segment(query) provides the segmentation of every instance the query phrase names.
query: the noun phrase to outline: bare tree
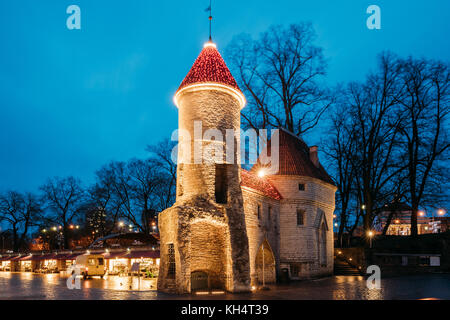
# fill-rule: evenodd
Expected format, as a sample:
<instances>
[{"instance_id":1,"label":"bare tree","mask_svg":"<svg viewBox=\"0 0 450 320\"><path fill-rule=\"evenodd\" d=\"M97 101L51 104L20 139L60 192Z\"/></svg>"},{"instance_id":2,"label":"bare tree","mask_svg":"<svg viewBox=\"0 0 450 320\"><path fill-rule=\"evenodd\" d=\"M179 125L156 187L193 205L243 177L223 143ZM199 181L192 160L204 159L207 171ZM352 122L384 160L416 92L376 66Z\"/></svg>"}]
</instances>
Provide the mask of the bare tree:
<instances>
[{"instance_id":1,"label":"bare tree","mask_svg":"<svg viewBox=\"0 0 450 320\"><path fill-rule=\"evenodd\" d=\"M122 201L115 191L116 185L114 165L106 165L96 172L96 181L88 190L88 196L85 211L85 218L88 231L99 236L105 236L111 234L116 228L118 220L121 214Z\"/></svg>"},{"instance_id":2,"label":"bare tree","mask_svg":"<svg viewBox=\"0 0 450 320\"><path fill-rule=\"evenodd\" d=\"M151 153L152 155L150 159L159 170L161 177L159 188L157 191L157 195L159 199L158 211L162 211L170 207L175 202L176 190L176 181L177 163L173 156L172 152L177 144L169 139L165 139L154 145L147 146L147 151Z\"/></svg>"},{"instance_id":3,"label":"bare tree","mask_svg":"<svg viewBox=\"0 0 450 320\"><path fill-rule=\"evenodd\" d=\"M74 222L81 210L85 197L85 193L81 185L80 181L73 177L61 178L55 177L57 178L50 179L40 188L43 194L43 200L49 212L49 216L47 218L55 223L59 224L62 228L61 232L64 238L63 245L65 249L69 249L70 224Z\"/></svg>"},{"instance_id":4,"label":"bare tree","mask_svg":"<svg viewBox=\"0 0 450 320\"><path fill-rule=\"evenodd\" d=\"M110 170L112 185L114 190L113 195L116 203L120 208L119 216L130 222L142 232L148 234L151 230L145 218L149 213L154 212L157 201L157 191L161 182L161 176L157 166L151 160L145 160L131 159L128 163L122 162L112 162L101 170Z\"/></svg>"},{"instance_id":5,"label":"bare tree","mask_svg":"<svg viewBox=\"0 0 450 320\"><path fill-rule=\"evenodd\" d=\"M30 193L25 194L25 195L14 191L10 191L0 195L0 220L3 220L9 227L12 234L12 238L13 250L16 251L26 248L26 240L31 227L36 225L37 218L41 210L40 204L36 196Z\"/></svg>"},{"instance_id":6,"label":"bare tree","mask_svg":"<svg viewBox=\"0 0 450 320\"><path fill-rule=\"evenodd\" d=\"M418 233L417 222L417 213L421 205L426 205L429 200L436 201L436 195L442 194L442 186L448 184L448 174L443 173L440 163L449 158L447 153L450 147L450 142L448 138L448 131L445 125L449 112L449 71L448 64L420 59L409 58L401 61L402 71L402 80L404 84L406 93L399 101L402 108L404 119L401 124L401 140L405 151L402 155L402 159L407 168L407 189L412 209L411 222L411 235L416 237Z\"/></svg>"},{"instance_id":7,"label":"bare tree","mask_svg":"<svg viewBox=\"0 0 450 320\"><path fill-rule=\"evenodd\" d=\"M355 147L350 159L355 170L355 186L357 190L357 200L361 207L361 214L365 231L371 229L374 219L384 204L387 198L392 198L396 189L396 180L405 167L398 164L398 155L400 151L398 147L399 125L402 120L398 113L398 100L402 98L403 90L399 81L401 68L396 57L389 53L382 53L379 58L379 70L369 75L363 84L351 83L345 92L347 104L347 108L349 108L350 124L353 128L356 149Z\"/></svg>"},{"instance_id":8,"label":"bare tree","mask_svg":"<svg viewBox=\"0 0 450 320\"><path fill-rule=\"evenodd\" d=\"M326 73L326 64L321 48L314 45L315 33L310 23L292 24L288 27L276 26L270 27L268 31L264 32L258 40L254 40L248 35L241 35L233 40L226 50L227 58L241 88L244 92L248 100L248 106L242 111L243 125L248 128L258 129L283 127L300 136L316 126L324 112L328 109L332 101L331 96L321 81Z\"/></svg>"},{"instance_id":9,"label":"bare tree","mask_svg":"<svg viewBox=\"0 0 450 320\"><path fill-rule=\"evenodd\" d=\"M337 187L336 203L336 207L339 218L338 242L342 247L344 232L350 222L352 213L351 203L354 199L354 181L356 172L352 162L352 157L356 150L357 146L355 137L354 128L349 122L350 118L346 112L341 111L346 109L340 103L336 105L336 111L332 117L331 122L332 124L329 131L327 139L323 142L324 150L332 169L334 173L334 180ZM357 223L359 219L355 219Z\"/></svg>"}]
</instances>

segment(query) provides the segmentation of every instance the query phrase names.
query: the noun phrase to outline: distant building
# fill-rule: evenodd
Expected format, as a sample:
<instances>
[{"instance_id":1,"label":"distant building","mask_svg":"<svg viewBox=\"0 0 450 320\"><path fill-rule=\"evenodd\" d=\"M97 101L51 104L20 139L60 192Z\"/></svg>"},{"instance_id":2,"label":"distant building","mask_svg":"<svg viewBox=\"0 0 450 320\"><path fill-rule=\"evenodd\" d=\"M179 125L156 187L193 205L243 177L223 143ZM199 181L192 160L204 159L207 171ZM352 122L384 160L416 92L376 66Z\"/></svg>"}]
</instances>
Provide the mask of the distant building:
<instances>
[{"instance_id":1,"label":"distant building","mask_svg":"<svg viewBox=\"0 0 450 320\"><path fill-rule=\"evenodd\" d=\"M401 202L396 203L394 202L385 205L382 212L379 215L376 222L376 228L378 232L382 233L385 228L387 224L390 224L385 235L391 235L406 236L411 234L411 220L412 208L408 204ZM418 234L432 233L430 223L432 219L423 215L419 213L417 218L418 230Z\"/></svg>"},{"instance_id":2,"label":"distant building","mask_svg":"<svg viewBox=\"0 0 450 320\"><path fill-rule=\"evenodd\" d=\"M430 228L429 228L431 233L441 233L445 232L450 231L450 217L435 217L429 223Z\"/></svg>"}]
</instances>

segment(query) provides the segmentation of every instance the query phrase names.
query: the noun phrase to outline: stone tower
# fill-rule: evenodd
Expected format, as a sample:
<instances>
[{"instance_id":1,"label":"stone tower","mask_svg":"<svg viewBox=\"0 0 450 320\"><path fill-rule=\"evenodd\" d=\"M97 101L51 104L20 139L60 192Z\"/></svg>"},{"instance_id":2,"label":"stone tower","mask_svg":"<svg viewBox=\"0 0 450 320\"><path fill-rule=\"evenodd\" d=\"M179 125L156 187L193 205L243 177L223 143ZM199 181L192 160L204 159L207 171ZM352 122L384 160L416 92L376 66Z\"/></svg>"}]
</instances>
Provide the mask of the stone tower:
<instances>
[{"instance_id":1,"label":"stone tower","mask_svg":"<svg viewBox=\"0 0 450 320\"><path fill-rule=\"evenodd\" d=\"M245 106L245 98L212 41L206 44L173 98L179 110L179 134L176 203L170 208L162 212L159 217L161 261L157 289L168 292L187 293L197 290L214 289L223 289L230 292L243 292L250 291L250 274L248 241L240 182L240 142L239 138L240 122L240 110Z\"/></svg>"}]
</instances>

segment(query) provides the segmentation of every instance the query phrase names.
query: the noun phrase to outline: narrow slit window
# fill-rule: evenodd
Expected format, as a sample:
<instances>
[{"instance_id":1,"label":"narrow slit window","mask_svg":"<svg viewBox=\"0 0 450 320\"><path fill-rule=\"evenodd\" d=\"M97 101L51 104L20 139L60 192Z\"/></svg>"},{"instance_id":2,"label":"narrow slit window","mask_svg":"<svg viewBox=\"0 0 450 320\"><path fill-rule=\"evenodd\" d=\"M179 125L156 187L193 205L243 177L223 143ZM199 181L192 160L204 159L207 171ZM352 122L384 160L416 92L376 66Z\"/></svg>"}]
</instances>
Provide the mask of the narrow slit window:
<instances>
[{"instance_id":1,"label":"narrow slit window","mask_svg":"<svg viewBox=\"0 0 450 320\"><path fill-rule=\"evenodd\" d=\"M297 210L297 226L303 226L305 222L305 212L302 210Z\"/></svg>"},{"instance_id":2,"label":"narrow slit window","mask_svg":"<svg viewBox=\"0 0 450 320\"><path fill-rule=\"evenodd\" d=\"M226 165L222 164L216 164L215 181L215 193L216 203L222 204L226 204L227 202L227 189L228 185L227 176L227 169Z\"/></svg>"},{"instance_id":3,"label":"narrow slit window","mask_svg":"<svg viewBox=\"0 0 450 320\"><path fill-rule=\"evenodd\" d=\"M175 252L174 245L175 244L172 243L168 244L168 274L167 278L172 279L176 278L175 277L176 268L175 261Z\"/></svg>"},{"instance_id":4,"label":"narrow slit window","mask_svg":"<svg viewBox=\"0 0 450 320\"><path fill-rule=\"evenodd\" d=\"M299 191L305 191L305 184L299 183L298 188L299 186Z\"/></svg>"}]
</instances>

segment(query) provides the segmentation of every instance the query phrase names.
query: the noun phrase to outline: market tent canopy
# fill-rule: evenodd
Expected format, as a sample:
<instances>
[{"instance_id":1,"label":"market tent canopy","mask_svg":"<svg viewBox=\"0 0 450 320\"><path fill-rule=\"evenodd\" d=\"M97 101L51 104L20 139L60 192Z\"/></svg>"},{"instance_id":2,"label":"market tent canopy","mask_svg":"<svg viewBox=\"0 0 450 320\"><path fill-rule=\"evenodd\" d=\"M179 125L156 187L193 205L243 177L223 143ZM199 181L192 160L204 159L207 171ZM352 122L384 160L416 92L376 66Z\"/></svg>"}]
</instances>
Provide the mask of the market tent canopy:
<instances>
[{"instance_id":1,"label":"market tent canopy","mask_svg":"<svg viewBox=\"0 0 450 320\"><path fill-rule=\"evenodd\" d=\"M50 254L46 254L33 256L32 260L34 261L47 260L54 260L56 255L57 254L52 253Z\"/></svg>"},{"instance_id":2,"label":"market tent canopy","mask_svg":"<svg viewBox=\"0 0 450 320\"><path fill-rule=\"evenodd\" d=\"M20 261L31 261L33 257L33 255L29 254L31 255L21 257L19 260Z\"/></svg>"},{"instance_id":3,"label":"market tent canopy","mask_svg":"<svg viewBox=\"0 0 450 320\"><path fill-rule=\"evenodd\" d=\"M124 255L123 258L137 259L142 258L160 258L160 251L158 250L147 250L145 251L132 251Z\"/></svg>"},{"instance_id":4,"label":"market tent canopy","mask_svg":"<svg viewBox=\"0 0 450 320\"><path fill-rule=\"evenodd\" d=\"M60 260L74 260L79 256L83 254L81 253L75 253L71 254L68 254L63 258Z\"/></svg>"},{"instance_id":5,"label":"market tent canopy","mask_svg":"<svg viewBox=\"0 0 450 320\"><path fill-rule=\"evenodd\" d=\"M8 259L8 260L13 261L18 261L23 257L19 255L20 256L15 256Z\"/></svg>"},{"instance_id":6,"label":"market tent canopy","mask_svg":"<svg viewBox=\"0 0 450 320\"><path fill-rule=\"evenodd\" d=\"M119 252L115 252L103 253L104 258L106 259L110 259L121 258L125 256L126 252L120 251Z\"/></svg>"},{"instance_id":7,"label":"market tent canopy","mask_svg":"<svg viewBox=\"0 0 450 320\"><path fill-rule=\"evenodd\" d=\"M0 261L9 261L14 258L18 256L15 255L11 255L13 256L6 256L0 257Z\"/></svg>"}]
</instances>

